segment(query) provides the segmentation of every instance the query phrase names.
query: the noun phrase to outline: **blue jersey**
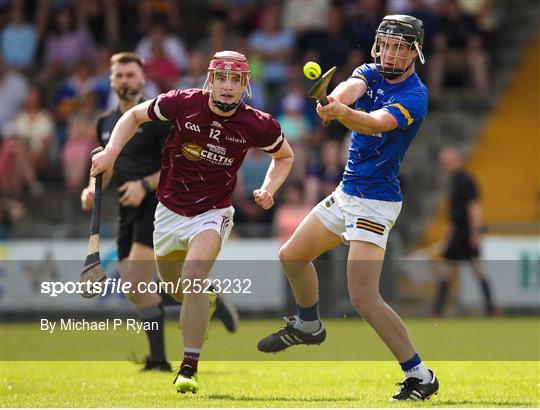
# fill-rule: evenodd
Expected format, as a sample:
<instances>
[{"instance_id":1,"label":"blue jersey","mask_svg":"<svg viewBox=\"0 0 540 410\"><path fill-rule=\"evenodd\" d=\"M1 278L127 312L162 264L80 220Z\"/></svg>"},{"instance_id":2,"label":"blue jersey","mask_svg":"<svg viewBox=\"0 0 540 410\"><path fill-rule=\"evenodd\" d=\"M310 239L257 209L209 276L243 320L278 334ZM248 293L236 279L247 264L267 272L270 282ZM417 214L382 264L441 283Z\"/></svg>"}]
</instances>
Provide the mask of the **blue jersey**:
<instances>
[{"instance_id":1,"label":"blue jersey","mask_svg":"<svg viewBox=\"0 0 540 410\"><path fill-rule=\"evenodd\" d=\"M349 158L343 176L342 186L345 193L362 198L396 202L402 200L402 196L398 176L401 163L412 140L417 133L427 113L428 95L427 89L415 72L401 83L389 84L376 69L374 64L365 64L355 69L351 77L361 79L367 83L367 92L355 103L355 109L363 111L368 113L380 109L385 109L397 119L398 127L390 131L368 135L357 132L352 132L352 143L349 152Z\"/></svg>"}]
</instances>

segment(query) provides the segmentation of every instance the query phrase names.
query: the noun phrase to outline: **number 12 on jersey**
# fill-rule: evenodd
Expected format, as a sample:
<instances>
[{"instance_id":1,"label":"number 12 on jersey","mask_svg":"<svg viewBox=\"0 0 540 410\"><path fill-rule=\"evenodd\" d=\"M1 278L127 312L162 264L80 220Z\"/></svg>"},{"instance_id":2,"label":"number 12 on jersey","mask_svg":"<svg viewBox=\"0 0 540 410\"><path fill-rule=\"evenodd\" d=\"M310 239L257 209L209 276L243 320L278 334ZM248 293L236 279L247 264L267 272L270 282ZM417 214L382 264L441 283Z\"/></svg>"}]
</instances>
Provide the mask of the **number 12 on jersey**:
<instances>
[{"instance_id":1,"label":"number 12 on jersey","mask_svg":"<svg viewBox=\"0 0 540 410\"><path fill-rule=\"evenodd\" d=\"M217 129L211 128L210 130L209 137L210 139L214 139L215 140L219 143L219 136L221 133L221 131Z\"/></svg>"}]
</instances>

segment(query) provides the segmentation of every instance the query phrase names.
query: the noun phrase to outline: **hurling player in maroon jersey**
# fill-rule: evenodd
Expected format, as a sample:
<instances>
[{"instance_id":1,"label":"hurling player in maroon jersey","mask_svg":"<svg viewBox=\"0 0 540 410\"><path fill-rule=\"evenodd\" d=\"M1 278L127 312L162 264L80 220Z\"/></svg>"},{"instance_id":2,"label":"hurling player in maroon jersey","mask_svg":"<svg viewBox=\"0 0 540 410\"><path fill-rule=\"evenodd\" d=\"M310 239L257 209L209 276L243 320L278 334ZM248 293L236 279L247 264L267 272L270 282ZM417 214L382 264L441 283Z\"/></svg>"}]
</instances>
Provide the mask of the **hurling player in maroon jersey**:
<instances>
[{"instance_id":1,"label":"hurling player in maroon jersey","mask_svg":"<svg viewBox=\"0 0 540 410\"><path fill-rule=\"evenodd\" d=\"M253 192L254 201L265 210L274 205L273 196L288 175L293 163L293 152L282 134L280 125L272 116L251 107L243 102L244 94L250 95L249 66L244 55L233 51L223 51L215 54L209 64L207 80L204 89L173 90L150 101L139 104L128 111L118 121L104 150L92 159L91 176L110 170L123 147L132 138L140 124L149 121L172 121L171 130L163 149L161 172L157 195L159 201L154 221L154 245L159 273L163 281L176 284L180 279L183 290L171 296L183 301L180 319L184 344L184 357L175 382L178 392L197 391L199 387L196 375L199 356L204 341L210 307L209 294L199 290L219 253L222 244L229 236L233 223L232 195L237 179L237 173L250 147L261 149L273 157L262 186Z\"/></svg>"}]
</instances>

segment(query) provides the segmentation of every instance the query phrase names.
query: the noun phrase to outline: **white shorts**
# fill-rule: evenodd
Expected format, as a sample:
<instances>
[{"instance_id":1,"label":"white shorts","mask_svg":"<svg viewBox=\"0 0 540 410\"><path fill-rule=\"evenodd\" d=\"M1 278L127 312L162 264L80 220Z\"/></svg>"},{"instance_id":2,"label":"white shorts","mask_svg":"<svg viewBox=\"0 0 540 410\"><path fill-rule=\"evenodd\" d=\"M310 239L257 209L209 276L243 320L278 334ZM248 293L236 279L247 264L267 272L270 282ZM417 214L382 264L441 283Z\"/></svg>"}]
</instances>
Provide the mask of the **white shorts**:
<instances>
[{"instance_id":1,"label":"white shorts","mask_svg":"<svg viewBox=\"0 0 540 410\"><path fill-rule=\"evenodd\" d=\"M155 214L153 240L155 253L159 256L164 256L174 251L183 250L187 250L190 241L198 234L206 230L211 230L216 231L224 243L229 236L233 226L233 222L234 208L231 206L227 208L217 209L210 210L202 214L191 217L182 216L170 210L162 204L158 203Z\"/></svg>"},{"instance_id":2,"label":"white shorts","mask_svg":"<svg viewBox=\"0 0 540 410\"><path fill-rule=\"evenodd\" d=\"M334 192L315 206L314 213L325 227L341 237L347 243L352 240L369 242L385 249L389 233L398 217L401 210L402 202L394 202L360 198L346 194L339 185Z\"/></svg>"}]
</instances>

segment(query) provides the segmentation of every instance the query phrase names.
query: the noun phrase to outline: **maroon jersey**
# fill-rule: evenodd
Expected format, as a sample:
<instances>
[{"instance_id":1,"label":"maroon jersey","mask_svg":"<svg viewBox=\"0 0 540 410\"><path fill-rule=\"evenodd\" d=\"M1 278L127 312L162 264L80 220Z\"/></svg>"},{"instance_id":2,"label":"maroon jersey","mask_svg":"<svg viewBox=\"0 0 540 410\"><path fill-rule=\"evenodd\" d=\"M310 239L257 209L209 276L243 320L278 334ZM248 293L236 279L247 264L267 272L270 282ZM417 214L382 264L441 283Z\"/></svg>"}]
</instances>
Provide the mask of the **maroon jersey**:
<instances>
[{"instance_id":1,"label":"maroon jersey","mask_svg":"<svg viewBox=\"0 0 540 410\"><path fill-rule=\"evenodd\" d=\"M197 88L187 90L173 90L154 99L149 106L148 115L153 120L172 121L171 131L163 147L161 173L157 194L158 200L169 209L181 215L192 216L201 214L211 209L227 208L232 202L232 194L237 182L237 173L249 148L259 148L268 153L273 153L279 150L284 140L279 124L271 115L255 109L244 103L240 105L234 115L225 118L212 112L208 106L209 94Z\"/></svg>"}]
</instances>

